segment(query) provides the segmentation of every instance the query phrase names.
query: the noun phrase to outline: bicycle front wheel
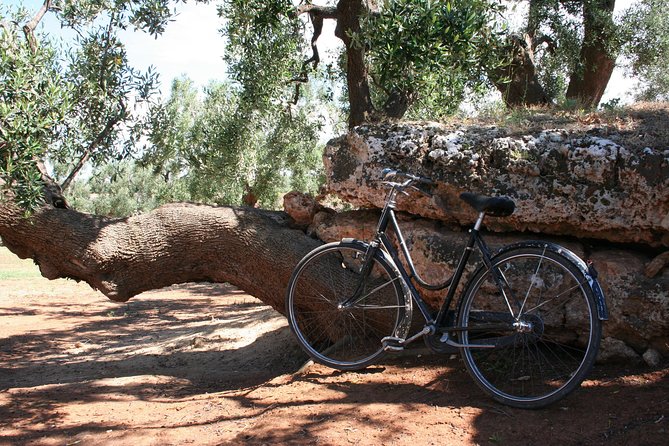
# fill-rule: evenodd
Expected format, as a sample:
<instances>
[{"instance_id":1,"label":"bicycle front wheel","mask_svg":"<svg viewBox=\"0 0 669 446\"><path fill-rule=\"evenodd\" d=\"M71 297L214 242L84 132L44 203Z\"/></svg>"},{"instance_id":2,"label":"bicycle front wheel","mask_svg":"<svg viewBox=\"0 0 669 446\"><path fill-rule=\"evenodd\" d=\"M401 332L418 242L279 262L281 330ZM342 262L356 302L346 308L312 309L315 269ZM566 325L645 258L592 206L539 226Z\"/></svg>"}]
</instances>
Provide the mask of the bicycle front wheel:
<instances>
[{"instance_id":1,"label":"bicycle front wheel","mask_svg":"<svg viewBox=\"0 0 669 446\"><path fill-rule=\"evenodd\" d=\"M365 245L353 242L338 242L321 246L310 253L298 264L290 280L287 293L286 306L290 327L304 350L317 362L336 369L351 370L363 368L379 359L384 353L382 339L388 336L405 337L408 329L406 321L410 316L410 302L405 301L404 284L397 270L379 254L367 264L365 260Z\"/></svg>"},{"instance_id":2,"label":"bicycle front wheel","mask_svg":"<svg viewBox=\"0 0 669 446\"><path fill-rule=\"evenodd\" d=\"M493 269L482 268L475 274L464 294L459 313L459 325L466 329L460 333L461 343L493 347L463 348L462 355L467 369L480 387L497 401L519 408L540 408L561 399L578 387L591 369L596 357L601 336L601 323L597 316L595 300L585 276L570 260L545 248L522 247L502 253L492 259Z\"/></svg>"}]
</instances>

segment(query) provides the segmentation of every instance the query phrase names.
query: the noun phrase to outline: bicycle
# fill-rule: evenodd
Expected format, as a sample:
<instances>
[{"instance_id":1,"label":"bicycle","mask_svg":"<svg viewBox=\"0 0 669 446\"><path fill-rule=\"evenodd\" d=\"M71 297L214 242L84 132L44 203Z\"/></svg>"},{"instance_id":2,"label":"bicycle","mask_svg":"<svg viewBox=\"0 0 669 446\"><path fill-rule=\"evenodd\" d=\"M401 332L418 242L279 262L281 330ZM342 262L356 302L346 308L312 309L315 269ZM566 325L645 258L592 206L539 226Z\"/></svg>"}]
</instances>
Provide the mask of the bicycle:
<instances>
[{"instance_id":1,"label":"bicycle","mask_svg":"<svg viewBox=\"0 0 669 446\"><path fill-rule=\"evenodd\" d=\"M367 242L348 238L321 246L308 253L296 266L288 285L286 307L289 324L300 345L314 361L338 370L357 370L376 362L387 352L399 351L422 336L428 346L438 352L459 350L469 373L481 389L497 401L510 406L529 409L544 407L566 396L578 387L592 368L598 351L603 321L608 320L608 311L595 269L566 248L545 241L529 241L506 246L492 254L480 232L485 216L506 217L513 213L516 204L508 197L488 197L467 192L459 197L478 212L478 217L452 276L440 284L427 284L417 272L395 215L397 195L411 189L430 196L424 188L435 184L431 179L387 169L383 173L383 184L390 188L373 239ZM455 293L471 254L476 248L483 262L473 274L456 303ZM433 311L419 294L414 282L428 290L448 289L440 309ZM413 304L417 307L425 322L423 329L411 335ZM387 233L389 225L409 269L401 261L398 252Z\"/></svg>"}]
</instances>

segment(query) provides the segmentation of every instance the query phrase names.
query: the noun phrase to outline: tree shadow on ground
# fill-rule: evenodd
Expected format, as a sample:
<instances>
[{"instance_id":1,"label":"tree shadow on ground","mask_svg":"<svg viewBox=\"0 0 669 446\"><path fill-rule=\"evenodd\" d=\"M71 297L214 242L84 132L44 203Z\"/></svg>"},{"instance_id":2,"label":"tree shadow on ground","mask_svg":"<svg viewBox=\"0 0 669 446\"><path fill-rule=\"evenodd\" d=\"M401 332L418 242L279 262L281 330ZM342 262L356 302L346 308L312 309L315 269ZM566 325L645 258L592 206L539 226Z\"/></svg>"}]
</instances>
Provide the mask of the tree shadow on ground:
<instances>
[{"instance_id":1,"label":"tree shadow on ground","mask_svg":"<svg viewBox=\"0 0 669 446\"><path fill-rule=\"evenodd\" d=\"M669 372L616 365L597 366L591 379L572 396L544 410L527 411L508 408L492 401L473 384L457 355L430 355L419 349L359 372L338 372L315 364L299 371L306 358L296 344L282 316L248 296L207 289L208 285L191 289L187 299L141 298L122 305L92 305L70 304L57 307L39 302L23 310L19 306L2 308L1 314L8 317L41 317L45 324L0 339L0 444L40 443L44 437L63 444L75 441L111 442L138 444L138 436L151 439L180 432L196 444L468 444L647 444L664 444L669 416ZM108 412L109 400L119 401L118 407L147 407L155 418L137 419ZM78 423L72 423L72 413L84 409ZM203 437L203 431L216 433Z\"/></svg>"},{"instance_id":2,"label":"tree shadow on ground","mask_svg":"<svg viewBox=\"0 0 669 446\"><path fill-rule=\"evenodd\" d=\"M436 354L408 359L398 359L363 372L329 372L325 369L295 377L293 382L325 387L337 396L322 400L305 394L297 401L289 401L284 408L273 400L256 399L249 395L240 396L243 404L257 408L263 407L276 413L299 406L305 407L300 417L294 415L291 425L277 427L276 415L236 438L240 444L314 444L322 441L328 426L352 426L345 440L334 444L424 444L425 438L432 438L429 444L602 445L621 444L664 445L666 440L669 412L669 370L661 369L651 372L644 366L630 367L622 364L600 365L583 387L562 401L541 410L514 409L494 402L482 393L467 374L459 359L448 361Z\"/></svg>"}]
</instances>

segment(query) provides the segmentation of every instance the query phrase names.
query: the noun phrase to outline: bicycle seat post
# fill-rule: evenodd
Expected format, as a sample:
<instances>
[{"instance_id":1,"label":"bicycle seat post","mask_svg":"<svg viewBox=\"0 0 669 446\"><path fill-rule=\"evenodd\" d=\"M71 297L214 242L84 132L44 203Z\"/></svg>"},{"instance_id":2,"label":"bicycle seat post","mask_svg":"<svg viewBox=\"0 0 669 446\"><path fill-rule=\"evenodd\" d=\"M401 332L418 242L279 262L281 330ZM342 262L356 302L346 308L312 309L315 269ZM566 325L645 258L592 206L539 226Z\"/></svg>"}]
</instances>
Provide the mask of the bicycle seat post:
<instances>
[{"instance_id":1,"label":"bicycle seat post","mask_svg":"<svg viewBox=\"0 0 669 446\"><path fill-rule=\"evenodd\" d=\"M479 231L482 224L483 220L485 216L485 212L480 212L476 221L474 228L475 231Z\"/></svg>"}]
</instances>

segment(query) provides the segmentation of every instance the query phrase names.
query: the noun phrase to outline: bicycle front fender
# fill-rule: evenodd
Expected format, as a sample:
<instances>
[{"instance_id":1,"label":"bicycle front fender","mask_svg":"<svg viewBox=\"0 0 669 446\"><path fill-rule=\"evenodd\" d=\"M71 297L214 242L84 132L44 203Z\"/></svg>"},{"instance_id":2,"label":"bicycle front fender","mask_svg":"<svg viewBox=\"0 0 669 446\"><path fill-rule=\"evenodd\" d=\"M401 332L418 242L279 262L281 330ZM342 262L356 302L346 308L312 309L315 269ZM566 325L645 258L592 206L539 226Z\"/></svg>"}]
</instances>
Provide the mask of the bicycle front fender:
<instances>
[{"instance_id":1,"label":"bicycle front fender","mask_svg":"<svg viewBox=\"0 0 669 446\"><path fill-rule=\"evenodd\" d=\"M526 241L502 247L495 255L501 254L514 249L529 247L543 249L550 251L562 256L571 262L584 275L595 298L599 320L606 321L609 317L608 309L603 291L597 279L598 274L592 264L588 265L584 260L570 250L560 245L550 242L533 240L531 241Z\"/></svg>"}]
</instances>

